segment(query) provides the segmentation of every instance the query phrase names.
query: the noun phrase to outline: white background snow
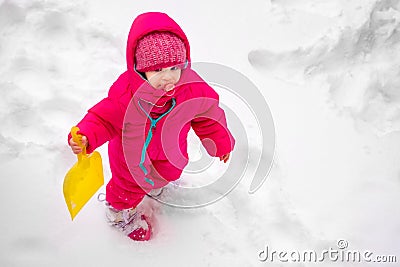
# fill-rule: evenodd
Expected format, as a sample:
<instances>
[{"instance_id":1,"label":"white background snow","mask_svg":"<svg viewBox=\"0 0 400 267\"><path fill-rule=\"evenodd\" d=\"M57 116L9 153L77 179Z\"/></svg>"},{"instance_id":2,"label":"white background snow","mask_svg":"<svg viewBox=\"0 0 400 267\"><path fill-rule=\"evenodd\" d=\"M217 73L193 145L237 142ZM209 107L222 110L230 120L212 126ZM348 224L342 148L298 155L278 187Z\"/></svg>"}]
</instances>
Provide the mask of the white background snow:
<instances>
[{"instance_id":1,"label":"white background snow","mask_svg":"<svg viewBox=\"0 0 400 267\"><path fill-rule=\"evenodd\" d=\"M271 249L285 251L322 250L336 247L337 239L346 239L351 250L370 251L377 255L396 255L400 262L400 28L400 2L396 0L329 0L182 1L112 1L0 0L0 172L0 266L267 266L316 266L312 263L262 262L258 260L259 252L267 246ZM164 11L181 24L191 43L193 61L214 62L234 68L252 80L264 95L274 117L277 138L275 161L267 181L254 195L247 194L249 179L245 179L234 191L221 201L201 209L185 210L172 208L148 201L144 203L152 210L156 228L154 238L147 243L135 243L112 229L104 222L104 206L93 198L72 223L62 196L62 185L65 174L76 160L66 143L66 134L90 107L105 96L110 85L125 69L125 47L127 35L133 19L144 11ZM327 260L318 266L398 266L399 263L332 263ZM101 147L106 179L110 178L106 147Z\"/></svg>"}]
</instances>

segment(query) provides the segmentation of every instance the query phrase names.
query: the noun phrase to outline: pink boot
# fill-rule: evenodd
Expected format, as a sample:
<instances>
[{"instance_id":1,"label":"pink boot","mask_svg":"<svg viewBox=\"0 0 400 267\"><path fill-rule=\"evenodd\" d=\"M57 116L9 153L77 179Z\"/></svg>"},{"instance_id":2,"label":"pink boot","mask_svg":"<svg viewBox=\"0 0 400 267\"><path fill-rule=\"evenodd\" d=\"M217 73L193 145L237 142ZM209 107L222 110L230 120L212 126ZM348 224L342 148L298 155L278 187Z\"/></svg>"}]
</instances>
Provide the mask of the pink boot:
<instances>
[{"instance_id":1,"label":"pink boot","mask_svg":"<svg viewBox=\"0 0 400 267\"><path fill-rule=\"evenodd\" d=\"M138 212L134 208L121 210L118 210L112 207L106 202L107 209L106 210L106 216L109 224L115 227L133 240L138 241L148 241L151 237L151 227L146 217Z\"/></svg>"}]
</instances>

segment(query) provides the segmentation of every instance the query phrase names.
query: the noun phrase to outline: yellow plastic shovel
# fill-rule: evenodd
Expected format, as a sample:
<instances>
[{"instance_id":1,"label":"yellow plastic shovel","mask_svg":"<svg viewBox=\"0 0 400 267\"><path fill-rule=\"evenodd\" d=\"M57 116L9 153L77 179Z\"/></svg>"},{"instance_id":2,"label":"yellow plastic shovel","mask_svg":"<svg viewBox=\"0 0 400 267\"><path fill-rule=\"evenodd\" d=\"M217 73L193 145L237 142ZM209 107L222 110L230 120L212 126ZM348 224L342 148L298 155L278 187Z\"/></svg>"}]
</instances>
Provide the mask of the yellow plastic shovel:
<instances>
[{"instance_id":1,"label":"yellow plastic shovel","mask_svg":"<svg viewBox=\"0 0 400 267\"><path fill-rule=\"evenodd\" d=\"M71 128L71 134L74 141L83 148L81 153L77 155L79 161L69 170L64 179L63 190L65 200L72 219L72 221L82 208L104 183L104 179L101 156L99 152L95 151L89 155L86 152L86 147L82 146L82 136L77 134L79 128L75 126Z\"/></svg>"}]
</instances>

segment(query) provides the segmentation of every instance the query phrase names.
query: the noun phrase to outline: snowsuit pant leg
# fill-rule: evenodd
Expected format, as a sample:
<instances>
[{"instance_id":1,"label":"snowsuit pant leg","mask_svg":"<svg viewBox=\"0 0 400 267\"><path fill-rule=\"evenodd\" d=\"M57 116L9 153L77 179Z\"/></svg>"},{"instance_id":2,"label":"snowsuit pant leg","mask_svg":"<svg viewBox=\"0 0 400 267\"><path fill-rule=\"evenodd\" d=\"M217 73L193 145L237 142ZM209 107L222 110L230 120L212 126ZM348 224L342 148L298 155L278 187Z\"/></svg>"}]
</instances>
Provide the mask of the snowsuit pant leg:
<instances>
[{"instance_id":1,"label":"snowsuit pant leg","mask_svg":"<svg viewBox=\"0 0 400 267\"><path fill-rule=\"evenodd\" d=\"M135 208L143 199L146 194L146 192L139 186L132 183L129 184L128 188L126 184L122 185L121 184L116 177L112 177L107 185L106 190L106 201L114 208L119 210L131 208Z\"/></svg>"}]
</instances>

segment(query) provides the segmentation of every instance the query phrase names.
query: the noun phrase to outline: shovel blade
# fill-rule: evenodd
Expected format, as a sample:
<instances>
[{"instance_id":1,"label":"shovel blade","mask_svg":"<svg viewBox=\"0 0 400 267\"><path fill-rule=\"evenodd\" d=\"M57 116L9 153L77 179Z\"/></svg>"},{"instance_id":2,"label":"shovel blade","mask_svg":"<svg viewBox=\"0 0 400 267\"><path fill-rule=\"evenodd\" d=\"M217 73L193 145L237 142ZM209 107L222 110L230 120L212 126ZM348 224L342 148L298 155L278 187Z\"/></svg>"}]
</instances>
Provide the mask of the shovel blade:
<instances>
[{"instance_id":1,"label":"shovel blade","mask_svg":"<svg viewBox=\"0 0 400 267\"><path fill-rule=\"evenodd\" d=\"M88 156L82 157L81 161L79 161L69 170L64 179L63 190L65 201L72 219L72 221L75 217L83 207L98 190L104 183L104 179L101 156L99 152L96 151Z\"/></svg>"}]
</instances>

